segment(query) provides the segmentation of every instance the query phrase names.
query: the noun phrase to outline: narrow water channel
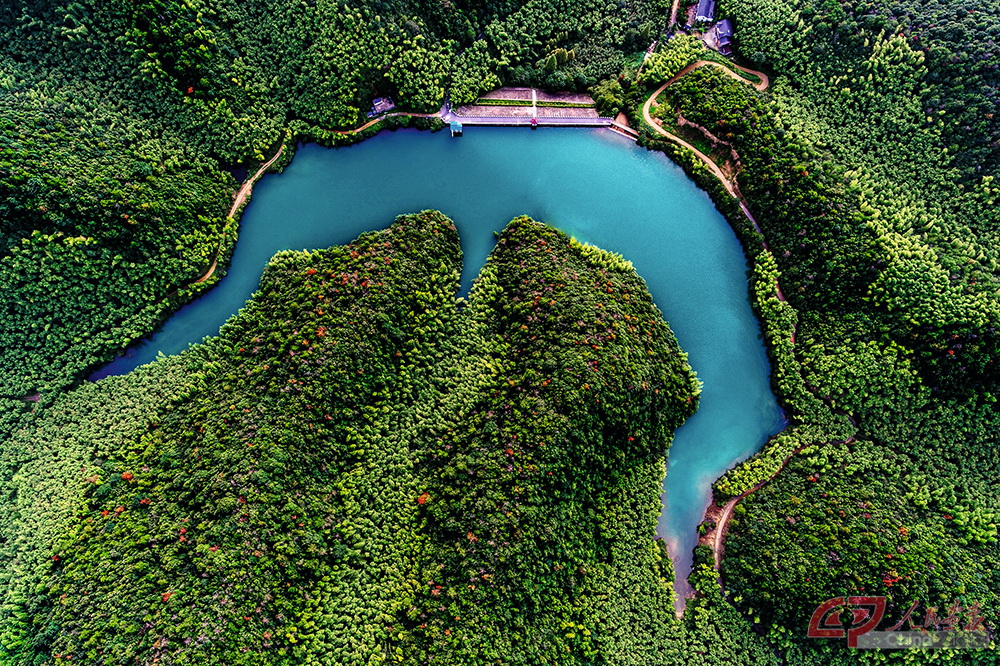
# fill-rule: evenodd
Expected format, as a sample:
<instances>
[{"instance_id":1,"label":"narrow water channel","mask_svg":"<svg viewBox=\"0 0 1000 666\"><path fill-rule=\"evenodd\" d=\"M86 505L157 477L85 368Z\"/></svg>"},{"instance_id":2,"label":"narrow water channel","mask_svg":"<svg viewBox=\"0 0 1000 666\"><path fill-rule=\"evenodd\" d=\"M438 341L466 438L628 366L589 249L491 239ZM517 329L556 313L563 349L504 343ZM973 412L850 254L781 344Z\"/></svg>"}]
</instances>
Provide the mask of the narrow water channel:
<instances>
[{"instance_id":1,"label":"narrow water channel","mask_svg":"<svg viewBox=\"0 0 1000 666\"><path fill-rule=\"evenodd\" d=\"M737 238L706 195L662 154L648 152L608 130L495 128L475 127L459 138L407 130L382 134L359 145L334 151L313 145L302 147L284 174L267 176L257 185L241 222L240 236L228 275L212 290L174 315L157 335L91 377L121 374L155 359L158 353L174 354L212 334L247 301L256 288L264 265L277 250L322 248L347 243L366 230L384 227L397 214L429 209L440 209L458 225L465 259L461 287L466 293L494 244L494 233L522 213L557 227L581 240L622 254L636 266L704 385L699 411L676 434L670 453L659 532L669 543L679 580L686 579L711 483L735 463L755 453L768 437L784 427L784 418L769 387L769 366L757 323L748 301L747 264Z\"/></svg>"}]
</instances>

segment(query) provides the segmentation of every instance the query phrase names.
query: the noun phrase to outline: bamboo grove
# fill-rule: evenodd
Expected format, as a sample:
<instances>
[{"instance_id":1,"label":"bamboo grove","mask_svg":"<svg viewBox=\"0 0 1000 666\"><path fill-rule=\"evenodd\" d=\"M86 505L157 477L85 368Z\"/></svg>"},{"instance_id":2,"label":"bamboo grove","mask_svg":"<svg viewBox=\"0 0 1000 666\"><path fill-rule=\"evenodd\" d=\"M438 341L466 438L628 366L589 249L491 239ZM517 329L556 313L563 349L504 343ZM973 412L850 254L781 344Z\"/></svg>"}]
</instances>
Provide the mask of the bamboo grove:
<instances>
[{"instance_id":1,"label":"bamboo grove","mask_svg":"<svg viewBox=\"0 0 1000 666\"><path fill-rule=\"evenodd\" d=\"M454 224L436 211L399 217L386 231L366 233L349 246L311 253L280 253L268 265L258 293L215 339L130 374L70 391L4 447L3 465L22 501L2 525L5 561L0 643L4 660L19 663L335 663L504 663L575 662L621 653L636 663L655 663L667 638L683 650L684 630L670 613L672 568L662 543L652 541L671 431L696 409L699 385L631 264L523 217L510 224L464 305L456 297L462 256Z\"/></svg>"},{"instance_id":2,"label":"bamboo grove","mask_svg":"<svg viewBox=\"0 0 1000 666\"><path fill-rule=\"evenodd\" d=\"M503 81L584 89L622 70L627 52L645 48L663 7L659 2L555 0L471 4L366 0L357 3L280 1L256 3L227 0L118 0L59 3L17 0L0 11L0 308L5 318L0 341L0 396L49 395L83 377L88 369L149 332L171 312L215 281L187 289L235 239L234 224L227 220L227 197L237 186L230 171L268 159L289 134L339 144L344 138L333 132L361 125L374 97L391 95L405 111L434 112L449 98L455 105L471 101Z\"/></svg>"},{"instance_id":3,"label":"bamboo grove","mask_svg":"<svg viewBox=\"0 0 1000 666\"><path fill-rule=\"evenodd\" d=\"M791 426L713 486L720 504L772 479L736 505L720 573L699 546L686 615L674 617L671 564L653 537L666 441L697 404L697 384L642 284L627 263L522 218L507 228L467 304L454 300L461 258L452 224L434 212L407 217L342 249L277 255L247 309L204 346L95 385L81 379L221 277L239 227L227 214L237 175L301 139L336 145L365 138L336 132L361 125L373 97L390 95L404 111L427 112L504 84L591 91L602 115L624 110L637 128L645 97L692 61L713 56L689 36L664 41L669 4L660 0L333 1L140 0L136 2L17 0L0 12L0 472L5 508L0 524L0 663L521 663L628 664L994 662L984 652L858 652L804 636L811 610L827 597L886 595L892 622L916 604L918 617L977 604L991 629L998 618L997 363L1000 359L997 4L722 0L718 10L736 25L739 59L773 77L764 94L710 66L687 74L658 97L657 117L723 162L760 225L760 234L693 156L647 132L639 141L669 154L710 192L741 238L752 265L749 288L771 355L775 391L790 416ZM661 47L638 73L642 52L656 39ZM204 283L194 283L217 258L220 269Z\"/></svg>"}]
</instances>

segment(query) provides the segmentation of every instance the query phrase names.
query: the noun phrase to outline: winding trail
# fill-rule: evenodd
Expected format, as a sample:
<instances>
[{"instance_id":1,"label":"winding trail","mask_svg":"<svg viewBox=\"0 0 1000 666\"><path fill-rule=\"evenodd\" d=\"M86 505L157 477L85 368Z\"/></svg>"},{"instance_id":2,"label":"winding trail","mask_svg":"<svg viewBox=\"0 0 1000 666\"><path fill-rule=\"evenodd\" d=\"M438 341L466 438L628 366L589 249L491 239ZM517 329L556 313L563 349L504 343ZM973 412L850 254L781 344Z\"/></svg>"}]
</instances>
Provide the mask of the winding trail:
<instances>
[{"instance_id":1,"label":"winding trail","mask_svg":"<svg viewBox=\"0 0 1000 666\"><path fill-rule=\"evenodd\" d=\"M251 192L254 184L275 161L283 154L285 147L284 141L274 156L262 165L251 177L247 179L236 193L232 204L227 215L227 220L232 220ZM176 289L159 300L161 302L174 296L184 288L203 283L212 277L218 265L218 257L222 250L223 238L214 252L211 264L201 276L184 286Z\"/></svg>"},{"instance_id":2,"label":"winding trail","mask_svg":"<svg viewBox=\"0 0 1000 666\"><path fill-rule=\"evenodd\" d=\"M733 64L736 68L758 77L760 81L755 83L740 76L724 65L713 61L699 60L689 65L662 85L647 99L642 108L642 118L654 131L675 143L690 150L702 161L725 188L738 202L741 210L761 238L761 245L765 251L770 251L761 227L751 212L734 179L728 178L719 166L701 151L680 137L663 129L650 115L650 109L658 96L668 87L684 76L698 68L709 65L722 69L728 76L754 86L759 91L767 90L771 81L766 74ZM714 518L715 525L706 536L713 554L715 571L720 570L725 548L725 541L734 510L741 501L766 485L780 474L792 458L809 445L802 445L792 450L773 474L727 502ZM774 286L776 298L781 302L788 302L777 280ZM853 416L839 410L835 410L847 417L856 431L857 423ZM797 323L791 332L791 344L796 344ZM711 519L716 505L710 505L705 519ZM855 440L855 434L846 439L831 443L849 443ZM806 384L807 388L822 400L815 388ZM724 595L726 590L720 575L718 582Z\"/></svg>"},{"instance_id":3,"label":"winding trail","mask_svg":"<svg viewBox=\"0 0 1000 666\"><path fill-rule=\"evenodd\" d=\"M275 155L262 165L251 177L247 179L236 193L232 204L226 218L233 218L251 193L254 185L273 163L280 158L284 151L286 145L282 143ZM374 119L355 129L337 132L338 134L347 135L359 133L388 118L401 116L416 117L441 117L442 111L428 114L402 112L390 113ZM222 248L222 240L215 252L211 264L201 276L191 282L187 286L204 283L212 277L218 265L218 258ZM170 293L165 298L169 298L178 293L183 287Z\"/></svg>"},{"instance_id":4,"label":"winding trail","mask_svg":"<svg viewBox=\"0 0 1000 666\"><path fill-rule=\"evenodd\" d=\"M770 79L766 74L733 64L737 68L760 78L760 82L754 83L742 77L723 64L714 61L704 60L698 60L684 68L677 74L663 84L647 99L642 108L643 119L653 130L677 144L693 152L708 168L726 189L728 193L739 201L741 209L752 223L757 231L762 231L750 212L746 202L739 192L735 182L726 176L719 166L704 153L682 138L662 128L650 114L650 110L657 97L668 87L689 73L703 66L713 66L719 68L730 77L753 86L757 90L762 91L767 89L770 84Z\"/></svg>"},{"instance_id":5,"label":"winding trail","mask_svg":"<svg viewBox=\"0 0 1000 666\"><path fill-rule=\"evenodd\" d=\"M369 121L360 127L350 130L337 131L336 134L346 135L355 134L361 132L378 123L388 118L395 117L405 117L439 118L443 117L443 111L436 112L427 114L421 113L399 112L389 113Z\"/></svg>"},{"instance_id":6,"label":"winding trail","mask_svg":"<svg viewBox=\"0 0 1000 666\"><path fill-rule=\"evenodd\" d=\"M763 92L770 86L770 79L767 74L741 66L735 63L731 63L732 67L757 77L761 80L756 83L739 75L728 66L719 62L710 60L697 60L684 68L676 75L670 79L664 84L664 88L670 85L689 73L694 70L704 66L713 66L719 69L729 77L752 86L757 90ZM656 93L657 96L662 90Z\"/></svg>"},{"instance_id":7,"label":"winding trail","mask_svg":"<svg viewBox=\"0 0 1000 666\"><path fill-rule=\"evenodd\" d=\"M725 70L729 75L753 85L756 90L763 92L770 86L770 78L765 73L747 68L732 62L732 66L746 73L758 77L760 81L755 83L734 73L727 67L714 61L713 64Z\"/></svg>"},{"instance_id":8,"label":"winding trail","mask_svg":"<svg viewBox=\"0 0 1000 666\"><path fill-rule=\"evenodd\" d=\"M744 203L735 188L734 184L725 175L717 164L697 148L685 140L676 135L665 130L650 116L650 108L656 97L675 81L687 72L682 72L658 88L645 102L642 109L642 115L644 120L653 130L677 144L693 152L708 168L722 184L730 195Z\"/></svg>"},{"instance_id":9,"label":"winding trail","mask_svg":"<svg viewBox=\"0 0 1000 666\"><path fill-rule=\"evenodd\" d=\"M247 197L250 193L254 184L263 174L283 153L285 146L283 142L275 155L262 165L241 187L236 194L232 205L226 217L234 217L236 213Z\"/></svg>"},{"instance_id":10,"label":"winding trail","mask_svg":"<svg viewBox=\"0 0 1000 666\"><path fill-rule=\"evenodd\" d=\"M751 212L734 179L727 177L720 167L704 153L682 138L663 129L650 114L650 110L657 97L668 87L687 74L701 67L711 65L719 68L736 80L752 85L761 92L771 85L769 77L764 73L733 64L737 68L760 78L760 82L756 84L740 76L724 65L714 61L699 60L687 66L653 92L642 107L643 120L655 131L675 143L690 150L698 157L720 182L731 196L737 200L742 211L762 240L764 250L771 251L764 237L763 230ZM777 281L775 286L777 298L784 303L786 299ZM795 334L793 329L792 341L794 344Z\"/></svg>"},{"instance_id":11,"label":"winding trail","mask_svg":"<svg viewBox=\"0 0 1000 666\"><path fill-rule=\"evenodd\" d=\"M233 218L251 193L254 185L273 163L281 157L285 148L284 141L274 156L262 165L251 177L247 179L236 193L232 204L226 218ZM342 135L357 134L388 118L403 116L411 117L438 118L442 117L443 110L428 114L403 112L389 113L374 119L355 129L336 132ZM218 257L221 252L223 239L214 254L211 264L201 276L191 282L187 286L204 283L212 277L218 265ZM164 297L161 301L176 295L184 287L180 287Z\"/></svg>"},{"instance_id":12,"label":"winding trail","mask_svg":"<svg viewBox=\"0 0 1000 666\"><path fill-rule=\"evenodd\" d=\"M776 477L785 467L792 458L808 445L803 445L793 450L783 461L776 471L769 477L759 482L739 495L731 499L725 504L716 520L715 532L712 541L712 548L714 559L714 567L716 571L720 570L729 523L736 505L746 497L760 489ZM720 588L722 583L720 578Z\"/></svg>"},{"instance_id":13,"label":"winding trail","mask_svg":"<svg viewBox=\"0 0 1000 666\"><path fill-rule=\"evenodd\" d=\"M227 215L227 218L234 218L237 212L251 192L253 186L256 182L264 173L284 152L285 144L282 143L275 155L262 165L252 177L248 178L237 192L232 205ZM218 261L218 257L222 249L222 241L220 241L220 245L214 254L212 262L208 269L190 285L203 283L212 277L217 267Z\"/></svg>"},{"instance_id":14,"label":"winding trail","mask_svg":"<svg viewBox=\"0 0 1000 666\"><path fill-rule=\"evenodd\" d=\"M714 558L714 567L717 573L720 569L725 547L725 539L728 533L729 523L735 508L740 501L762 488L775 478L786 466L792 458L804 449L815 444L808 444L797 447L786 457L778 468L773 474L727 502L717 517L711 545ZM855 434L845 439L824 443L826 444L848 444L855 440ZM853 426L857 426L856 421L852 416L847 415ZM724 592L724 587L720 577L719 583Z\"/></svg>"}]
</instances>

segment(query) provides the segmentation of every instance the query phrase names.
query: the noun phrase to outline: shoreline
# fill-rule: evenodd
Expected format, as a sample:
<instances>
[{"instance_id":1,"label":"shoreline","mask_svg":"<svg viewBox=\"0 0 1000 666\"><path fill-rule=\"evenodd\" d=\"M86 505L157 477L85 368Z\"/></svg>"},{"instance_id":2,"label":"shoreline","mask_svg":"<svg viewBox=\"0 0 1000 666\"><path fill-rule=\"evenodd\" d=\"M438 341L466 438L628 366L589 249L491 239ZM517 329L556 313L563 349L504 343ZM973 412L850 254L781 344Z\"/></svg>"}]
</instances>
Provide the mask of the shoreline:
<instances>
[{"instance_id":1,"label":"shoreline","mask_svg":"<svg viewBox=\"0 0 1000 666\"><path fill-rule=\"evenodd\" d=\"M289 130L273 156L259 167L240 187L235 193L227 217L227 231L234 223L238 229L238 217L249 200L254 186L285 153L290 141L324 144L320 137L312 137L305 133L294 133ZM523 117L464 118L443 109L435 114L421 114L404 112L390 113L372 120L353 130L328 131L329 135L354 137L392 118L436 118L444 122L449 117L474 126L527 126L531 119ZM547 118L543 120L561 120L547 125L560 126L605 127L611 132L630 139L642 145L641 134L630 126L611 118L559 119ZM716 164L716 169L712 170L715 186L722 186L732 200L738 201L743 220L749 221L760 240L760 247L765 251L769 250L759 225L749 210L745 202ZM667 153L672 161L681 166L692 180L709 194L746 249L746 243L740 232L740 225L735 224L728 213L728 206L721 206L719 201L712 194L713 187L707 187L700 175L691 171L678 156ZM170 293L164 299L172 297L190 287L208 282L216 273L225 243L225 236L220 242L210 265L198 278ZM642 114L647 115L650 102L669 85L685 74L707 63L725 69L722 65L709 61L698 61L657 89L647 101ZM677 613L683 616L684 597L680 595L681 587L690 588L686 578L679 578L675 569L673 585L678 603ZM710 160L685 141L653 125L659 133L673 139L679 146L687 147L702 160L705 167ZM715 494L713 490L703 510L703 523L708 520L715 505ZM763 329L767 322L751 297L750 301L756 316ZM725 536L723 532L722 541L713 551L720 562ZM774 391L775 396L784 411L788 411L779 392ZM772 363L776 363L770 344L764 344ZM755 252L747 257L751 267L757 263L757 256ZM780 285L775 284L776 289L780 296L780 300L784 301L784 296L780 291ZM384 129L396 129L379 127L371 135L380 133ZM730 72L732 76L752 85L752 83ZM733 506L749 492L730 502ZM772 436L759 451L763 451L770 443ZM143 343L149 335L135 342ZM107 367L106 363L92 375ZM742 461L729 468L734 470ZM537 118L541 125L543 118ZM370 137L362 136L361 141ZM790 426L786 425L782 433ZM649 125L649 118L644 118Z\"/></svg>"}]
</instances>

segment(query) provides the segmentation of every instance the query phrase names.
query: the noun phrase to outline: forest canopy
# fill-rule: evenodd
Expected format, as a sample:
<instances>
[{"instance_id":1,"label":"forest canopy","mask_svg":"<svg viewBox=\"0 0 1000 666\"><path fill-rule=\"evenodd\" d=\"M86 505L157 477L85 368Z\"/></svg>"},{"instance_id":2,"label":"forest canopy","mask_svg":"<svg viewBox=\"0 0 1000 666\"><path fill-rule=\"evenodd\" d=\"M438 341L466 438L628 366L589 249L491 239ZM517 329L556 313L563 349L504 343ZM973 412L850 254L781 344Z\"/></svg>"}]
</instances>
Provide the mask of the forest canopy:
<instances>
[{"instance_id":1,"label":"forest canopy","mask_svg":"<svg viewBox=\"0 0 1000 666\"><path fill-rule=\"evenodd\" d=\"M657 87L699 58L719 59L694 36L668 35L666 0L315 0L91 0L68 2L14 0L0 12L0 464L5 509L0 527L0 660L17 663L153 661L177 663L567 663L662 664L992 661L984 652L862 653L804 635L810 612L825 598L863 594L884 596L893 622L914 606L922 619L954 605L979 609L991 629L1000 615L997 468L1000 380L998 3L720 0L719 12L734 21L739 59L772 75L765 93L715 67L692 70L657 97L656 120L704 145L711 135L756 226L693 158L647 129L642 144L667 151L711 193L743 240L752 265L749 286L771 355L776 390L791 426L714 485L719 505L750 492L735 507L719 571L699 548L685 618L673 617L670 562L653 536L666 441L696 404L697 387L669 331L628 263L523 218L511 223L467 304L454 300L460 256L453 226L436 212L409 216L344 248L276 256L248 309L206 344L132 374L91 384L82 378L222 277L239 227L229 208L237 174L281 152L285 164L299 139L335 144L362 139L337 133L361 125L375 96L392 96L403 112L431 112L502 84L591 91L603 113L624 110L640 128L639 107Z\"/></svg>"},{"instance_id":2,"label":"forest canopy","mask_svg":"<svg viewBox=\"0 0 1000 666\"><path fill-rule=\"evenodd\" d=\"M582 90L620 72L628 52L645 49L666 6L663 0L518 0L488 3L361 0L334 2L203 0L105 0L59 3L13 0L0 15L0 297L0 396L52 395L151 330L168 314L225 274L222 269L205 283L190 287L218 257L222 268L235 237L235 222L227 219L228 196L237 186L228 169L265 161L290 137L336 137L332 132L361 125L375 97L391 96L403 111L434 112L446 101L462 104L503 83ZM575 54L548 67L551 54Z\"/></svg>"},{"instance_id":3,"label":"forest canopy","mask_svg":"<svg viewBox=\"0 0 1000 666\"><path fill-rule=\"evenodd\" d=\"M256 296L215 337L181 355L70 392L2 446L8 485L28 499L3 518L0 655L9 663L46 663L56 655L82 663L410 663L475 664L516 653L523 664L615 653L655 656L662 640L683 634L672 615L671 566L661 542L654 540L666 451L674 429L696 409L699 385L643 282L628 262L524 217L508 225L464 305L456 298L462 258L455 226L440 213L425 210L329 251L279 253L268 265ZM640 630L632 621L639 617L657 619Z\"/></svg>"},{"instance_id":4,"label":"forest canopy","mask_svg":"<svg viewBox=\"0 0 1000 666\"><path fill-rule=\"evenodd\" d=\"M994 629L1000 610L996 573L1000 496L996 485L998 416L1000 292L1000 216L992 174L997 170L995 56L969 37L972 22L983 36L996 29L997 4L970 10L955 3L903 5L725 0L718 9L733 20L742 58L771 74L771 86L763 93L714 66L694 69L658 94L654 115L662 126L698 142L710 137L726 149L708 148L733 174L733 185L756 224L701 170L691 168L733 222L755 264L750 293L761 316L772 357L776 390L790 417L790 427L715 484L717 505L736 500L721 562L721 582L734 605L790 663L825 664L904 662L994 663L995 657L982 651L874 652L849 650L841 641L809 639L805 631L817 604L834 597L877 596L887 600L881 631L910 614L910 627L974 626L977 617ZM628 92L635 110L665 81L700 58L713 58L696 40L678 36L655 55ZM652 148L673 149L650 129L642 141Z\"/></svg>"}]
</instances>

